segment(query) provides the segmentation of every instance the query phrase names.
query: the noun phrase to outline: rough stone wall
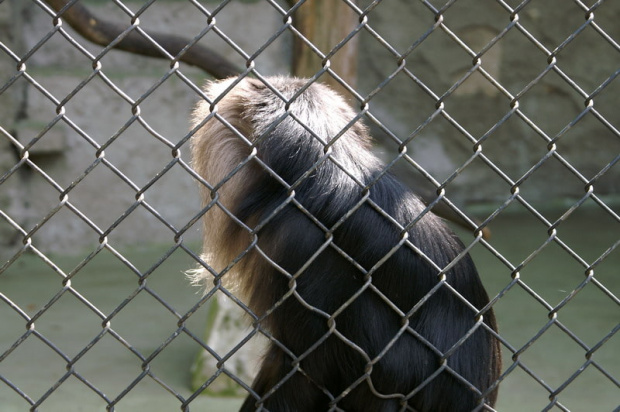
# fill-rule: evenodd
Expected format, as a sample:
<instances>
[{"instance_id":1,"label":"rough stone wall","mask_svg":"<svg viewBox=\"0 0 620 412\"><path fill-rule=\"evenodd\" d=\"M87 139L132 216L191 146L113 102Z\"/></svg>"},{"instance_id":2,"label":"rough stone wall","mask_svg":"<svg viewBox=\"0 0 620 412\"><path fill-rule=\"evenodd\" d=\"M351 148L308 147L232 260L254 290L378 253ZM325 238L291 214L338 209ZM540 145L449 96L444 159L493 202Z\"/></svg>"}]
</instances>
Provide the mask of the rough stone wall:
<instances>
[{"instance_id":1,"label":"rough stone wall","mask_svg":"<svg viewBox=\"0 0 620 412\"><path fill-rule=\"evenodd\" d=\"M586 99L552 70L527 90L527 86L546 69L548 57L515 26L481 57L482 67L511 95L518 98L519 110L545 133L552 140L586 108ZM608 2L595 13L595 21L616 43L615 48L588 26L556 54L557 66L587 94L591 94L620 69L620 54L617 48L620 37L620 3ZM590 112L556 141L557 151L587 179L592 179L620 153L618 104L620 85L616 79L594 98L594 107L616 128L614 133ZM443 100L445 111L476 139L480 139L511 111L511 99L480 74L475 73ZM515 183L548 153L548 142L518 115L514 114L496 130L486 136L482 142L482 152ZM440 97L472 68L474 59L442 30L436 30L407 57L405 66ZM411 141L409 154L441 183L472 156L474 144L440 115ZM401 72L390 84L371 101L371 110L402 139L410 134L435 111L436 101L414 84L410 77ZM476 53L510 24L510 14L495 2L465 1L457 1L443 16L443 23ZM531 2L519 14L518 22L548 50L553 51L585 23L585 13L572 2L552 0ZM369 15L369 23L400 52L404 52L433 25L432 14L420 1L384 2ZM559 198L583 196L585 184L555 158L550 158L520 186L520 193L528 200L537 203ZM509 196L510 185L476 158L447 188L447 194L462 202L501 202ZM397 60L373 37L363 33L360 66L364 72L360 77L362 91L369 92L397 68ZM594 183L597 194L617 194L620 190L620 170L616 166Z\"/></svg>"},{"instance_id":2,"label":"rough stone wall","mask_svg":"<svg viewBox=\"0 0 620 412\"><path fill-rule=\"evenodd\" d=\"M23 96L24 88L16 86L3 91L0 95L0 176L14 166L18 158L17 152L6 135L15 135L15 125L23 116ZM19 14L16 7L8 3L0 5L0 39L9 42L19 49L21 41L21 36L16 28L19 21ZM17 178L4 182L0 188L0 211L4 214L14 209L14 205L23 203L24 192L21 188L21 181ZM16 231L3 217L0 221L0 250L6 251L19 240ZM0 60L0 72L3 82L8 81L15 71L15 63L3 56ZM5 254L0 252L0 256L4 258Z\"/></svg>"},{"instance_id":3,"label":"rough stone wall","mask_svg":"<svg viewBox=\"0 0 620 412\"><path fill-rule=\"evenodd\" d=\"M136 101L170 70L167 62L111 50L100 59L103 74L129 98L115 91L98 75L81 88L80 84L92 74L92 59L85 54L98 55L102 49L83 40L66 25L62 26L87 52L78 50L58 31L24 62L31 81L22 76L0 94L0 125L5 132L0 137L0 175L6 174L23 156L6 135L14 136L24 145L54 124L29 151L29 158L45 175L26 165L0 185L0 209L29 232L48 216L50 220L33 235L34 244L46 250L65 251L97 245L100 239L93 226L104 232L117 221L122 220L107 238L111 243L130 244L143 241L172 242L175 234L160 219L179 229L200 211L195 182L178 164L149 186L136 209L124 219L122 214L136 202L138 192L151 182L173 159L171 147L186 136L189 112L199 96L174 74L140 103L137 118L128 99ZM585 98L552 70L525 92L521 92L547 67L547 55L514 28L482 56L482 66L511 96L519 96L519 109L552 140L585 109ZM475 153L471 138L478 140L511 110L511 98L482 76L475 73L443 101L446 112L471 135L467 137L440 115L411 140L407 153L441 183ZM548 153L548 142L515 113L482 141L483 154L515 182ZM442 30L437 30L405 58L405 67L440 97L472 67L472 57ZM406 73L401 72L369 101L372 113L403 141L435 111L437 102L414 83ZM557 54L558 66L588 94L619 70L620 53L591 28L587 28ZM589 113L557 140L557 151L589 180L620 154L619 136ZM282 17L265 1L231 1L217 16L217 26L250 56L260 48L282 24ZM368 14L368 23L401 54L434 24L434 16L420 1L386 0ZM510 15L496 3L459 0L444 14L443 23L476 53L510 23ZM548 0L530 3L519 15L520 23L548 49L553 50L585 22L584 13L571 2ZM18 55L34 49L52 28L52 18L36 4L15 0L0 3L0 34L5 44ZM462 203L500 203L510 195L510 186L477 157L447 187L448 196ZM585 183L553 157L520 186L521 192L530 201L583 196ZM192 38L206 26L206 18L186 1L157 1L139 19L145 30L174 33ZM399 61L375 38L363 29L360 33L359 93L366 96L397 68ZM291 38L286 32L255 59L256 68L263 74L289 73ZM614 81L594 98L594 106L618 131L620 127L617 111L620 82ZM617 43L620 38L620 2L607 2L596 14L596 21ZM107 19L129 23L129 17L110 1L83 1L92 12ZM620 192L620 170L613 167L595 182L595 190L604 196ZM200 41L216 49L242 68L247 60L212 32ZM0 235L3 251L17 250L21 237L4 219L0 219ZM0 51L0 85L17 75L15 60ZM395 155L397 147L377 126L372 128L381 144L377 149L388 159ZM181 72L199 85L206 76L199 70L182 65ZM406 178L424 181L402 160L396 166ZM200 225L193 226L183 237L195 241ZM123 2L135 12L144 2L128 0ZM113 138L101 157L94 145L103 145ZM187 148L181 148L181 158L188 163ZM75 184L64 199L59 193ZM68 122L57 117L60 106ZM60 190L49 183L47 176L56 182ZM205 1L208 8L220 2ZM84 178L84 170L94 167Z\"/></svg>"},{"instance_id":4,"label":"rough stone wall","mask_svg":"<svg viewBox=\"0 0 620 412\"><path fill-rule=\"evenodd\" d=\"M64 190L77 182L66 199L72 207L63 206L33 235L33 244L47 251L65 252L99 245L99 236L93 225L103 232L123 218L106 239L115 246L146 242L174 242L174 233L156 215L178 229L186 225L200 210L195 180L178 165L174 166L143 193L146 206L140 205L124 219L123 214L136 203L138 191L146 186L173 160L172 149L162 139L174 145L185 137L189 130L188 121L192 107L200 97L175 75L171 76L139 105L140 117L136 118L130 103L98 76L79 89L80 84L92 74L92 60L57 32L26 60L27 73L48 92L43 92L21 76L2 96L1 125L24 145L40 134L56 117L60 101L69 124L62 120L56 122L29 151L29 159ZM28 232L43 220L61 203L61 193L37 170L24 165L0 186L0 204L3 210ZM134 101L154 86L170 70L168 62L112 50L101 58L102 71L112 84ZM276 13L261 13L262 5L232 2L219 17L222 27L242 48L249 49L261 39L262 44L276 24ZM21 24L9 24L14 17L4 18L6 32L15 37L7 45L20 54L35 47L52 30L52 18L37 5L16 1L0 5L3 11L19 16ZM164 1L158 3L140 19L149 30L172 33L193 37L207 24L186 2ZM84 2L94 14L110 20L129 22L129 18L111 2ZM260 60L266 72L284 68L288 61L284 48L275 43L274 49ZM0 158L1 175L20 160L19 150L3 137ZM2 219L3 255L10 255L21 246L21 236ZM239 55L209 35L203 40L211 46L223 50L231 60L242 66ZM0 61L3 84L16 73L14 62L4 56ZM102 48L88 43L65 24L63 28L91 54L97 56ZM182 72L199 86L208 77L199 70L184 65ZM184 240L198 240L200 225L196 224L184 236ZM241 16L260 15L260 24L241 24ZM99 160L96 145L102 145L111 140ZM180 157L189 164L188 151L184 146ZM141 6L141 2L127 1L134 11ZM75 210L84 215L90 222L79 217ZM67 102L62 101L79 88Z\"/></svg>"}]
</instances>

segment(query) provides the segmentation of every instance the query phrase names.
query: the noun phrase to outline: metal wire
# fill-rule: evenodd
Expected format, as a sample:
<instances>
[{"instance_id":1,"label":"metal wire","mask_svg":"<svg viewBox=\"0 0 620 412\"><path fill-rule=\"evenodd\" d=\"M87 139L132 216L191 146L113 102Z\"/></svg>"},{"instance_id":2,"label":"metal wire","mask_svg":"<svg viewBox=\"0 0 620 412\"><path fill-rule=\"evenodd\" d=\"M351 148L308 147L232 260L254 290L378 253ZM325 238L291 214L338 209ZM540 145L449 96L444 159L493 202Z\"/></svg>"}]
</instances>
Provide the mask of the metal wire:
<instances>
[{"instance_id":1,"label":"metal wire","mask_svg":"<svg viewBox=\"0 0 620 412\"><path fill-rule=\"evenodd\" d=\"M367 371L341 395L329 394L332 410L340 410L337 403L351 390L369 379L373 367L403 333L415 335L444 361L480 326L485 312L517 289L527 294L548 313L544 325L521 346L497 335L509 357L501 381L521 369L545 392L549 402L544 409L570 410L562 403L563 393L585 370L595 369L616 388L620 388L617 372L594 356L602 347L609 346L620 328L620 323L592 345L575 333L557 315L587 286L600 290L600 298L620 307L620 298L594 274L600 264L618 249L620 240L614 242L594 260L584 257L560 236L558 229L585 202L592 201L612 220L620 223L620 216L593 188L620 161L619 153L590 179L558 149L559 142L587 116L599 122L610 134L620 139L617 120L609 118L593 103L617 81L620 69L615 69L592 91L564 69L560 56L587 30L597 33L597 41L608 45L615 53L620 53L619 42L594 20L606 1L598 1L590 6L579 0L569 2L583 13L584 21L552 50L520 20L532 2L493 1L507 13L506 25L480 50L472 49L451 25L455 16L446 17L458 1L441 2L420 0L428 13L429 27L402 52L373 26L372 13L379 7L401 7L383 0L360 2L343 0L359 17L357 25L329 53L322 52L293 25L292 16L303 0L291 8L273 0L265 0L260 3L282 17L282 25L273 28L271 36L252 51L243 50L215 20L233 4L231 0L206 5L190 0L197 14L207 19L204 27L177 56L171 55L150 36L140 21L158 2L151 0L134 12L120 0L110 2L132 21L114 41L94 54L42 0L32 0L32 4L49 16L50 29L22 53L11 42L0 41L1 57L12 61L16 69L0 83L0 96L13 90L21 81L39 98L51 102L56 114L30 141L19 140L9 125L0 125L0 136L16 150L16 162L0 176L0 198L9 195L4 189L11 178L27 169L42 179L59 198L40 220L25 223L9 211L0 209L0 219L20 241L0 268L0 303L22 319L26 329L0 355L0 386L23 399L24 409L46 411L46 402L69 378L76 378L105 403L107 411L113 411L128 393L139 390L139 383L150 378L179 401L180 410L189 411L195 399L221 376L226 376L258 399L248 383L225 365L256 334L273 341L292 358L293 368L280 384L297 372L305 374L300 362L331 335L339 338L367 360ZM436 269L443 279L410 313L403 313L371 283L372 272L401 247L409 247L423 254L406 238L406 230L365 195L356 206L369 204L388 219L404 234L400 242L373 268L366 270L335 243L332 234L341 222L328 229L296 200L294 191L313 169L289 185L256 156L255 151L221 182L208 182L201 178L182 157L193 131L176 141L159 133L146 119L144 107L170 78L179 80L196 94L196 99L206 97L180 64L180 56L208 35L215 36L245 61L246 67L240 78L250 75L264 79L254 62L282 36L294 36L322 59L322 66L308 84L327 74L352 95L359 107L358 116L386 135L387 144L397 151L383 173L390 172L393 165L402 162L425 178L437 191L424 213L442 202L474 229L475 239L468 244L466 252L477 246L487 251L507 270L506 286L493 297L489 306L479 311L460 296L480 321L448 352L442 353L410 327L407 320L438 288L447 288L458 295L444 279L449 267ZM251 159L279 180L291 195L271 216L287 205L294 205L326 232L325 243L298 273L281 272L289 279L290 290L272 310L292 295L303 305L325 318L329 328L326 335L298 357L266 330L244 302L223 286L221 279L246 254L253 250L271 261L257 244L256 233L260 227L248 228L224 207L218 196L218 189ZM333 314L324 313L306 302L296 290L296 278L324 248L331 248L357 267L365 285ZM336 316L366 290L375 293L405 320L399 332L374 359L336 329ZM136 99L106 73L105 57L131 32L136 32L154 44L170 64L168 70ZM254 238L245 251L222 272L213 269L182 237L215 207L223 210ZM103 82L107 88L131 106L131 117L112 135L101 144L68 115L65 107L97 79ZM214 286L187 310L180 311L149 286L147 279L175 253L183 253L214 275ZM187 397L151 369L150 365L181 336L188 338L217 361L217 371ZM583 109L556 134L547 132L521 108L521 100L551 72L585 101ZM369 108L371 101L402 75L435 103L435 110L408 135L400 135ZM506 257L480 234L496 217L514 204L522 207L546 228L547 238L516 264ZM203 331L187 326L190 319L218 295L224 295L255 320L254 326L247 336L224 354L212 349L202 336ZM482 163L490 176L496 176L509 187L510 194L483 222L475 222L446 196L446 189L475 162ZM363 34L375 40L392 57L382 64L389 72L373 90L363 94L331 68L329 59L355 37ZM407 151L407 145L415 141L436 119L443 119L472 149L466 160L443 179L437 179ZM135 276L139 285L114 309L106 313L72 284L102 252L109 253ZM509 110L482 135L472 133L453 116L447 104L473 75L481 75L506 100ZM106 337L111 337L140 362L141 371L121 392L110 396L81 372L77 363ZM44 165L32 160L32 151L55 125L63 125L94 149L94 159L68 184L61 183ZM40 341L65 363L67 369L44 394L28 393L3 372L3 363L30 339ZM151 343L155 349L148 353L139 350L112 327L112 323L139 296L149 295L178 321L165 340ZM213 201L179 225L173 224L149 198L149 190L174 170L180 170L211 189ZM520 193L526 183L541 178L538 172L554 159L583 185L583 194L557 220L549 219ZM78 51L90 63L89 74L64 96L56 96L32 74L31 66L52 38L63 38L64 46ZM585 275L582 281L557 304L550 302L520 277L523 270L552 245L560 247L566 260L579 264ZM100 323L100 330L76 355L70 355L34 326L65 297L74 296L76 311L90 311ZM488 51L512 35L525 39L539 51L546 66L520 90L511 90L484 65ZM118 248L112 237L138 210L156 218L175 241L148 269L141 269ZM470 65L445 91L432 88L406 63L436 34L440 32L471 59ZM69 272L63 270L45 244L37 243L35 235L62 211L70 211L73 220L84 223L97 238L96 247ZM516 119L538 138L546 153L521 176L514 178L482 149L503 125ZM33 314L2 289L3 275L16 268L27 253L35 255L61 279L60 289ZM138 184L105 152L137 125L170 152L170 158L146 184ZM585 360L559 387L545 382L535 365L527 364L521 356L554 328L562 332L584 352ZM111 223L103 226L72 200L74 190L84 184L89 176L102 169L110 171L133 196L128 207ZM398 397L403 410L409 410L406 403L436 375L445 371L468 383L444 362L434 375L407 394L383 394L373 388L376 397ZM348 170L330 157L333 142L324 142L325 154L313 167L331 160L347 174ZM358 182L365 194L370 188ZM341 221L356 211L354 207ZM482 404L479 410L492 410ZM213 116L225 122L215 111Z\"/></svg>"}]
</instances>

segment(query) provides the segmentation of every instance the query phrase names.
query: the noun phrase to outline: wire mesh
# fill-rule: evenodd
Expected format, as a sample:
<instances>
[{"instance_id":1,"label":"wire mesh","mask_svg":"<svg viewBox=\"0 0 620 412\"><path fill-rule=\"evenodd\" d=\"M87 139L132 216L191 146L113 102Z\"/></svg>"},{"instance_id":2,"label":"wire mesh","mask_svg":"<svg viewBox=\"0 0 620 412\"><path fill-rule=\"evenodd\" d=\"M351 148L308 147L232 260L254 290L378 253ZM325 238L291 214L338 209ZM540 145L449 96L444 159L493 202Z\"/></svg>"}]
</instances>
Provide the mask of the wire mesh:
<instances>
[{"instance_id":1,"label":"wire mesh","mask_svg":"<svg viewBox=\"0 0 620 412\"><path fill-rule=\"evenodd\" d=\"M187 129L165 132L166 116L186 119L192 101L206 98L200 88L202 74L181 61L192 44L215 42L241 68L239 77L265 78L272 50L296 39L318 56L322 64L308 82L330 80L350 95L357 114L379 137L386 173L400 168L421 178L431 189L427 210L441 203L470 229L466 250L492 256L499 280L490 294L492 307L507 307L498 317L504 360L500 401L507 391L521 397L535 392L544 399L541 410L571 410L570 393L583 376L595 374L590 410L597 410L597 390L618 394L620 366L616 358L619 298L617 274L620 217L614 208L620 155L616 92L620 58L617 25L607 26L598 18L620 10L611 2L566 1L555 5L580 23L563 25L539 1L495 1L479 4L463 1L342 1L357 15L357 23L332 50L321 50L294 25L294 13L304 2L257 1L253 2L170 2L190 9L200 29L175 56L159 44L150 32L161 31L161 2L111 1L99 6L124 22L123 31L104 47L95 47L72 30L48 1L33 0L26 6L17 2L3 4L47 23L23 43L9 38L0 42L3 65L12 69L0 79L0 97L21 100L44 119L24 130L25 108L12 106L0 125L4 154L0 179L0 216L4 250L0 276L0 305L7 320L0 349L0 399L32 412L75 401L57 399L73 381L86 396L84 406L97 405L110 411L133 409L126 399L154 383L180 409L189 412L225 376L245 394L251 393L251 373L228 366L236 356L245 356L255 338L277 339L258 324L248 331L235 324L215 326L242 330L224 345L203 336L213 301L252 314L246 303L218 281L224 276L200 256L198 242L199 222L218 201L200 207L196 194L196 179L216 193L223 182L206 182L192 168L187 156L191 134ZM330 65L330 59L349 43L362 35L372 47L376 82L352 84ZM534 246L514 251L501 249L482 232L515 208L521 210L537 229ZM116 44L136 33L158 50L165 61L138 60L138 70L155 72L137 87L118 75ZM162 359L177 351L199 352L212 363L212 372L191 389L170 378ZM411 147L433 135L437 127L453 137L460 159L450 170L436 170ZM581 358L565 358L572 371L567 375L551 376L526 355L557 334ZM603 216L606 223L597 234L604 243L603 249L590 254L561 230L585 209ZM532 96L545 87L557 87L564 100L581 100L582 106L562 115L554 128L532 108ZM557 262L551 270L580 272L581 279L553 296L541 291L536 264L551 251ZM187 282L180 273L171 287L167 277L198 265L212 271L216 280L203 297L193 292L181 299L171 297L168 289ZM437 54L452 53L456 62L451 84L443 84L420 69L422 49L434 46ZM584 290L595 294L590 320L601 325L592 336L576 332L571 305ZM379 24L379 11L390 8L414 14L421 27L393 26L394 31L407 30L406 44ZM580 190L550 212L533 199L532 187L542 187L541 199L564 179ZM424 113L389 116L389 105L410 105L396 93L404 85L428 105ZM515 70L525 72L519 82L508 84L489 62L500 47L506 49ZM102 369L111 356L125 357L139 367L103 379L86 366L86 358ZM44 71L48 54L67 54L63 68L76 71L69 82L54 84ZM459 205L463 199L477 200L476 186L490 186L490 206L478 221ZM610 147L577 146L575 137L587 122L607 137ZM125 285L118 296L102 299L89 288L108 288L95 265L110 261L107 280ZM461 96L506 104L490 116L474 103L475 116L459 108ZM518 144L536 153L519 173L506 159ZM24 298L12 285L30 273L21 273L24 262L35 262L41 275L33 275ZM162 332L142 336L122 322L148 324L150 316L161 317ZM151 238L166 239L156 258L144 258L134 246ZM270 25L254 21L251 12L242 12L243 24L227 14L231 9L269 10ZM497 135L506 129L530 136L527 141L512 137L506 150L496 149ZM44 378L47 390L36 389L14 370L25 363L24 369ZM540 311L522 318L510 297L518 295ZM469 38L460 19L471 18L489 33ZM122 107L111 118L97 119L97 104ZM557 25L558 39L542 37L537 24ZM575 45L584 38L594 55L573 57ZM181 115L174 106L161 113L161 97L187 105ZM141 150L124 154L123 140L142 139ZM603 165L590 166L586 150L603 152ZM167 190L176 184L193 193L182 200ZM243 27L254 24L268 27L254 39ZM488 24L484 13L491 8L504 19ZM19 354L34 346L44 355L28 359ZM90 325L88 337L69 338L84 324ZM525 44L526 55L511 54L510 45ZM574 59L591 67L586 73L574 72ZM173 17L163 23L171 30L184 24ZM42 362L50 362L55 373L38 372ZM333 247L330 229L326 228L326 247ZM287 202L304 210L292 194ZM510 380L522 375L523 388ZM367 288L379 292L369 280L359 292ZM583 230L590 232L597 226L589 221ZM333 410L338 410L338 394L333 395ZM502 320L502 313L509 313L513 323ZM282 346L297 363L303 360ZM528 336L516 335L521 324ZM183 89L182 97L169 95Z\"/></svg>"}]
</instances>

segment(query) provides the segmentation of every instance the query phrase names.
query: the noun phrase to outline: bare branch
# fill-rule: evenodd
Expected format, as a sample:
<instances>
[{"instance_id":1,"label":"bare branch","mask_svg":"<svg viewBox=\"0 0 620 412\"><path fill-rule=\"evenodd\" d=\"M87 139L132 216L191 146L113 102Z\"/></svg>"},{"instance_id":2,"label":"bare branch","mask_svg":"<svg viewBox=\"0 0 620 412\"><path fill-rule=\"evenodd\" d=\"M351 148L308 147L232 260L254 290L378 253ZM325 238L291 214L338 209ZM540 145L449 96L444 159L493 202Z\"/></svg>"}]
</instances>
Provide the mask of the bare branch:
<instances>
[{"instance_id":1,"label":"bare branch","mask_svg":"<svg viewBox=\"0 0 620 412\"><path fill-rule=\"evenodd\" d=\"M103 20L92 14L87 8L76 2L68 8L59 16L65 21L84 38L98 45L107 46L126 30L126 26L116 23ZM179 56L179 60L190 65L198 67L216 78L224 78L239 74L240 70L221 55L211 49L195 44ZM116 49L151 57L161 58L165 57L159 49L136 31L131 31L113 47ZM189 39L174 35L148 32L148 35L172 56L178 56L182 49L190 43ZM61 11L67 4L68 0L45 0L54 10Z\"/></svg>"}]
</instances>

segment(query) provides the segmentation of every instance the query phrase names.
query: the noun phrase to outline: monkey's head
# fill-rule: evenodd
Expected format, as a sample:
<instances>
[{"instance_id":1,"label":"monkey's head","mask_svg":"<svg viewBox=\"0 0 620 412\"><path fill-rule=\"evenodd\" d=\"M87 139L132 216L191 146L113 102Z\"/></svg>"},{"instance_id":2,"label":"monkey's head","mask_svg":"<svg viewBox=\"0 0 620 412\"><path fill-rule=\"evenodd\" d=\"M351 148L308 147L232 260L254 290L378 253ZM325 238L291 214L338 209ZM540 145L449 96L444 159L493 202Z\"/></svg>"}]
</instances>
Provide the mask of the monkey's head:
<instances>
[{"instance_id":1,"label":"monkey's head","mask_svg":"<svg viewBox=\"0 0 620 412\"><path fill-rule=\"evenodd\" d=\"M201 123L211 114L216 118L220 117L226 120L254 144L266 133L278 128L286 128L286 134L299 134L309 133L325 144L350 126L354 125L357 139L367 140L366 130L359 130L362 126L357 120L354 112L340 95L327 86L307 79L275 76L277 77L266 77L265 81L249 78L231 78L219 81L207 82L204 91L209 100L199 103L194 113L194 125Z\"/></svg>"},{"instance_id":2,"label":"monkey's head","mask_svg":"<svg viewBox=\"0 0 620 412\"><path fill-rule=\"evenodd\" d=\"M192 119L194 134L191 144L193 168L204 181L200 185L204 205L214 203L204 217L204 254L216 256L215 270L222 270L247 244L247 239L241 244L232 246L226 236L227 226L234 218L236 206L251 193L265 191L259 179L267 173L291 185L307 173L322 174L330 184L321 186L322 191L341 192L348 189L360 190L358 182L364 181L370 166L380 163L370 151L370 138L365 126L360 121L361 114L353 110L341 96L327 86L305 79L285 77L268 77L263 80L236 77L207 83L204 89L206 98L197 104Z\"/></svg>"},{"instance_id":3,"label":"monkey's head","mask_svg":"<svg viewBox=\"0 0 620 412\"><path fill-rule=\"evenodd\" d=\"M235 77L219 81L208 82L203 90L207 98L198 103L193 113L192 124L196 130L192 143L193 167L210 185L235 186L239 192L241 182L230 184L224 182L243 179L245 183L251 183L250 167L246 168L247 173L240 171L238 166L248 162L249 158L256 157L271 167L283 166L283 150L297 161L328 154L353 176L359 176L368 166L378 161L370 151L370 138L366 128L360 120L361 115L352 110L343 97L325 85L305 79L286 77L266 77L265 81L248 78L239 79ZM225 190L219 193L224 197L229 196Z\"/></svg>"}]
</instances>

